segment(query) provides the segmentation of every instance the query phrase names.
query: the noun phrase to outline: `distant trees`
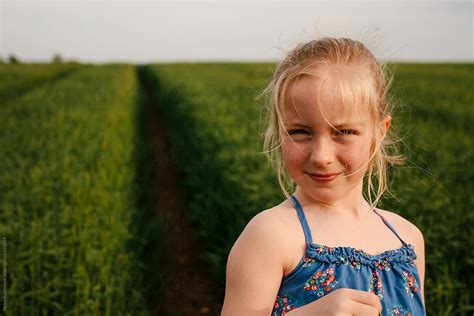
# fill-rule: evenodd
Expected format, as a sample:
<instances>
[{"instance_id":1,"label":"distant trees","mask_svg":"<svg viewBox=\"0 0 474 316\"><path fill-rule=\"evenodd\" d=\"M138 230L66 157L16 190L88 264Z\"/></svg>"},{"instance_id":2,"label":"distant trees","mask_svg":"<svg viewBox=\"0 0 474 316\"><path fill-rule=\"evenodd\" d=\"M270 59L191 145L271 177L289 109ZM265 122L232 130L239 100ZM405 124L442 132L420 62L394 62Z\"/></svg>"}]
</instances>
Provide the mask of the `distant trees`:
<instances>
[{"instance_id":1,"label":"distant trees","mask_svg":"<svg viewBox=\"0 0 474 316\"><path fill-rule=\"evenodd\" d=\"M18 58L14 55L9 55L9 56L8 60L10 64L19 64L20 62Z\"/></svg>"},{"instance_id":2,"label":"distant trees","mask_svg":"<svg viewBox=\"0 0 474 316\"><path fill-rule=\"evenodd\" d=\"M54 63L63 63L64 61L60 54L58 53L54 55L51 62Z\"/></svg>"},{"instance_id":3,"label":"distant trees","mask_svg":"<svg viewBox=\"0 0 474 316\"><path fill-rule=\"evenodd\" d=\"M5 61L1 55L0 58L0 63L19 64L21 64L22 63L18 57L11 53ZM55 54L54 54L50 62L50 63L54 63L56 64L60 63L64 63L65 61L62 56L58 53L57 53Z\"/></svg>"}]
</instances>

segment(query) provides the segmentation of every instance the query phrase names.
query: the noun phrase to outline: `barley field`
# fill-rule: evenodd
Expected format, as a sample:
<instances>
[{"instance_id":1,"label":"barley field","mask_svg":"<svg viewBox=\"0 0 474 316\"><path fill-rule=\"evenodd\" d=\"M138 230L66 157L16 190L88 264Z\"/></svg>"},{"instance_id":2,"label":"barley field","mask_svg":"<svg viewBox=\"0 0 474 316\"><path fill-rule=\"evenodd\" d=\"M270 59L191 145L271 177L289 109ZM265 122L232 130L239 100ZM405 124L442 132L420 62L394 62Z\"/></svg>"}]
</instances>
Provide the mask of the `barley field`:
<instances>
[{"instance_id":1,"label":"barley field","mask_svg":"<svg viewBox=\"0 0 474 316\"><path fill-rule=\"evenodd\" d=\"M227 255L239 234L253 215L283 200L276 176L262 153L265 106L262 99L255 98L270 80L275 64L229 63L129 65L119 64L0 65L0 231L4 251L0 259L6 273L6 287L0 287L0 297L8 297L5 315L152 315L153 296L160 294L160 271L155 262L160 257L163 222L150 215L150 144L145 126L147 117L143 104L143 88L137 79L139 72L153 92L153 98L165 125L172 152L171 157L183 176L190 216L197 228L204 250L201 255L223 290L215 295L223 299ZM394 74L391 96L397 105L393 118L393 127L402 140L399 147L408 160L405 165L390 169L391 186L394 196L386 195L379 207L397 212L418 226L424 235L426 247L426 271L425 294L428 315L471 315L474 311L472 298L473 270L473 174L473 98L474 64L395 64L390 66Z\"/></svg>"}]
</instances>

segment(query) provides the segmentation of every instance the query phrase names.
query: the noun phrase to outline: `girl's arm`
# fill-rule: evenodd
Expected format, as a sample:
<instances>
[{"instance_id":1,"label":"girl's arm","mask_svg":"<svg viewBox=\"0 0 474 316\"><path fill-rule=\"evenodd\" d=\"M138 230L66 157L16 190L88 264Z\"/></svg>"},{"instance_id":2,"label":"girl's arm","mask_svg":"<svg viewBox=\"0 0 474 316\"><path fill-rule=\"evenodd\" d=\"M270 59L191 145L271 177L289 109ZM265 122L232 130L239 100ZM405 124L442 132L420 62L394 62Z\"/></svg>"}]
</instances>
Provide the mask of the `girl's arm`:
<instances>
[{"instance_id":1,"label":"girl's arm","mask_svg":"<svg viewBox=\"0 0 474 316\"><path fill-rule=\"evenodd\" d=\"M225 296L221 316L239 316L243 315L254 316L267 316L271 314L283 275L283 256L285 252L280 243L283 227L273 215L265 211L256 215L247 225L231 249L227 263Z\"/></svg>"},{"instance_id":2,"label":"girl's arm","mask_svg":"<svg viewBox=\"0 0 474 316\"><path fill-rule=\"evenodd\" d=\"M424 305L425 304L424 291L425 267L425 250L424 239L423 235L419 229L417 227L413 225L415 229L413 234L414 236L413 238L414 242L415 252L417 256L417 258L415 261L419 275L420 279L420 289L422 296Z\"/></svg>"}]
</instances>

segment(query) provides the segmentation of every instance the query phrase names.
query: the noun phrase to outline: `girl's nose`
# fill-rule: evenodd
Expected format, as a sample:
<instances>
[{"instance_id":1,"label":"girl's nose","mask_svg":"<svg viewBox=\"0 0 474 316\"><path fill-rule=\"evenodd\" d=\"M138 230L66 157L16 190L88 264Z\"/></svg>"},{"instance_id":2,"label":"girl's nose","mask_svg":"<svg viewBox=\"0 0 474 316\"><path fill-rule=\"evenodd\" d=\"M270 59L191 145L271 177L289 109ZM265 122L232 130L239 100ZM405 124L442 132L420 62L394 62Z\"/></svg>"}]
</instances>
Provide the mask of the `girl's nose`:
<instances>
[{"instance_id":1,"label":"girl's nose","mask_svg":"<svg viewBox=\"0 0 474 316\"><path fill-rule=\"evenodd\" d=\"M315 137L313 140L311 150L311 163L319 167L324 167L330 164L334 161L334 147L331 140L326 139L323 137Z\"/></svg>"}]
</instances>

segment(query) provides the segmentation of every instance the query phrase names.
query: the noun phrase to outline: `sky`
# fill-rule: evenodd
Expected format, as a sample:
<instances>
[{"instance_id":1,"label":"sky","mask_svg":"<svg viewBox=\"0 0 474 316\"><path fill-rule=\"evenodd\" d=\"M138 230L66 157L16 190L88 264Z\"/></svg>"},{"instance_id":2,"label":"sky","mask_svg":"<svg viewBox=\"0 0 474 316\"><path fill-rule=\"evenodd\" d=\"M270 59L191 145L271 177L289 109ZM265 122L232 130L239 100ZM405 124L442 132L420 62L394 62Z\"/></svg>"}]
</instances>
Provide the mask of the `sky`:
<instances>
[{"instance_id":1,"label":"sky","mask_svg":"<svg viewBox=\"0 0 474 316\"><path fill-rule=\"evenodd\" d=\"M225 1L154 1L150 0L134 1L83 1L79 0L41 1L0 0L0 56L5 59L12 54L24 62L47 62L56 54L60 54L63 59L94 63L115 62L145 63L156 62L245 61L279 61L286 52L301 42L324 36L349 37L363 42L380 59L385 61L414 62L473 62L473 1L426 0L422 1L357 1L353 0L337 1Z\"/></svg>"}]
</instances>

